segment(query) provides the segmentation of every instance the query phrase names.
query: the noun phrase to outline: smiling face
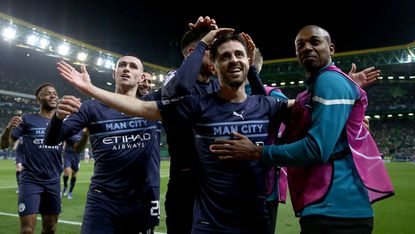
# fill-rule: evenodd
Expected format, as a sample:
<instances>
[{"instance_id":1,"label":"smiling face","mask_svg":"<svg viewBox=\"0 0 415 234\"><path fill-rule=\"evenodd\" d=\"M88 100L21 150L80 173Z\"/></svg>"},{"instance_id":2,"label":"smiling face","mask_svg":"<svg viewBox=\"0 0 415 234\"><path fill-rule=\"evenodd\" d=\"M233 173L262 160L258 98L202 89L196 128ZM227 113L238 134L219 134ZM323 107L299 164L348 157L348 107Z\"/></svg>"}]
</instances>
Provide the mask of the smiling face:
<instances>
[{"instance_id":1,"label":"smiling face","mask_svg":"<svg viewBox=\"0 0 415 234\"><path fill-rule=\"evenodd\" d=\"M331 63L331 57L334 53L334 46L327 31L317 26L307 26L300 30L300 31L297 35L295 42L296 53L298 61L307 71L312 72L317 71L321 68Z\"/></svg>"},{"instance_id":2,"label":"smiling face","mask_svg":"<svg viewBox=\"0 0 415 234\"><path fill-rule=\"evenodd\" d=\"M37 95L36 99L39 103L40 104L40 108L48 111L53 110L56 108L58 99L58 95L56 89L52 86L44 86L44 87L40 89L39 93Z\"/></svg>"},{"instance_id":3,"label":"smiling face","mask_svg":"<svg viewBox=\"0 0 415 234\"><path fill-rule=\"evenodd\" d=\"M141 77L143 72L143 66L140 60L137 58L133 56L123 56L118 60L116 68L113 74L113 77L115 81L117 86L119 86L123 88L128 88L137 86L139 81L141 81Z\"/></svg>"},{"instance_id":4,"label":"smiling face","mask_svg":"<svg viewBox=\"0 0 415 234\"><path fill-rule=\"evenodd\" d=\"M138 96L144 96L150 93L150 92L152 88L152 77L150 73L146 72L145 71L142 75L142 82L141 80L138 84L138 88L137 93L138 91Z\"/></svg>"},{"instance_id":5,"label":"smiling face","mask_svg":"<svg viewBox=\"0 0 415 234\"><path fill-rule=\"evenodd\" d=\"M249 67L249 62L246 51L246 48L242 42L237 39L237 36L231 36L226 38L215 46L212 46L211 56L211 60L213 61L216 73L220 80L222 85L226 85L233 88L237 88L243 85L246 79L248 73Z\"/></svg>"}]
</instances>

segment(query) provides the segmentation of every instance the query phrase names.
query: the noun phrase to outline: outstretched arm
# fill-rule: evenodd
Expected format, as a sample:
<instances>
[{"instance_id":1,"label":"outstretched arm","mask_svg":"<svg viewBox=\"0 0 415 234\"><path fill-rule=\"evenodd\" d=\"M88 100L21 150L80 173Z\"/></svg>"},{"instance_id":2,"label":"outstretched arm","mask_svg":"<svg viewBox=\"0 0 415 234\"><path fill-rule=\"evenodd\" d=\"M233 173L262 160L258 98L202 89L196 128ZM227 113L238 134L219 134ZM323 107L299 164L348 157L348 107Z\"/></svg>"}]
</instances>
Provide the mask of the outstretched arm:
<instances>
[{"instance_id":1,"label":"outstretched arm","mask_svg":"<svg viewBox=\"0 0 415 234\"><path fill-rule=\"evenodd\" d=\"M86 69L85 65L81 65L81 72L79 72L69 64L63 61L57 62L57 68L61 76L66 80L73 86L86 95L93 98L99 100L110 107L116 109L121 112L131 115L145 118L151 120L161 120L161 116L155 101L150 102L144 101L124 95L113 93L97 87L92 84L88 73Z\"/></svg>"},{"instance_id":2,"label":"outstretched arm","mask_svg":"<svg viewBox=\"0 0 415 234\"><path fill-rule=\"evenodd\" d=\"M196 84L198 79L202 62L205 52L206 48L211 45L216 37L221 34L229 32L233 32L234 30L230 28L222 28L210 31L197 45L193 52L183 61L180 67L175 74L173 78L163 87L162 92L162 98L163 100L175 98L187 95L190 95L193 88Z\"/></svg>"}]
</instances>

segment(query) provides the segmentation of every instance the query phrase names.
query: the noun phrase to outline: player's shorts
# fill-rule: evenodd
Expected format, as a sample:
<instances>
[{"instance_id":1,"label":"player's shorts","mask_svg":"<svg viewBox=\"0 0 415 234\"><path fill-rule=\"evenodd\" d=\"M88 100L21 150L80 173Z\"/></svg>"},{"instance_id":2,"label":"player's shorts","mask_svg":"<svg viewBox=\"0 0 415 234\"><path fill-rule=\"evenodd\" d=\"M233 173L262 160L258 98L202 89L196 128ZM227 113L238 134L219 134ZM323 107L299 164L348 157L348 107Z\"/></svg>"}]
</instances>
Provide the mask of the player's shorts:
<instances>
[{"instance_id":1,"label":"player's shorts","mask_svg":"<svg viewBox=\"0 0 415 234\"><path fill-rule=\"evenodd\" d=\"M85 234L90 233L98 234L111 233L151 233L155 226L159 224L160 215L159 196L159 188L153 188L152 195L150 194L151 199L132 201L115 200L98 189L91 189L88 194L83 221L82 222L81 233Z\"/></svg>"},{"instance_id":2,"label":"player's shorts","mask_svg":"<svg viewBox=\"0 0 415 234\"><path fill-rule=\"evenodd\" d=\"M198 184L198 178L190 169L189 171L177 172L173 173L171 170L170 178L167 187L166 199L165 203L166 219L166 225L170 233L190 233L192 228L193 218L193 209L194 205L195 195L196 188Z\"/></svg>"},{"instance_id":3,"label":"player's shorts","mask_svg":"<svg viewBox=\"0 0 415 234\"><path fill-rule=\"evenodd\" d=\"M80 163L79 157L75 157L71 156L65 157L64 155L64 168L66 168L70 167L74 172L78 172L79 171L79 167Z\"/></svg>"},{"instance_id":4,"label":"player's shorts","mask_svg":"<svg viewBox=\"0 0 415 234\"><path fill-rule=\"evenodd\" d=\"M22 179L19 186L18 203L18 210L19 216L31 215L32 214L56 215L61 213L60 185L59 181L54 183L44 184L26 181Z\"/></svg>"}]
</instances>

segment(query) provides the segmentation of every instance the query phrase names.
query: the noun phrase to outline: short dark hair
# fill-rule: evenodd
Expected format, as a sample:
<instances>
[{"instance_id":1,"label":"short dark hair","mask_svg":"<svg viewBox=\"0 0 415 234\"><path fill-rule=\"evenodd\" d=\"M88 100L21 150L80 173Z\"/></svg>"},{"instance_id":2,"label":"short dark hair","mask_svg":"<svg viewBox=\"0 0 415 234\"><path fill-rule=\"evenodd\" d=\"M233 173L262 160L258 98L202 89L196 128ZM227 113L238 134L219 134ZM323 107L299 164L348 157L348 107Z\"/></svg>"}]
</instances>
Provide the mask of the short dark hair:
<instances>
[{"instance_id":1,"label":"short dark hair","mask_svg":"<svg viewBox=\"0 0 415 234\"><path fill-rule=\"evenodd\" d=\"M224 43L230 41L239 41L244 47L247 52L247 48L246 43L244 39L240 34L234 33L227 33L219 36L213 43L210 49L210 59L213 63L217 58L218 54L218 47Z\"/></svg>"},{"instance_id":2,"label":"short dark hair","mask_svg":"<svg viewBox=\"0 0 415 234\"><path fill-rule=\"evenodd\" d=\"M119 62L120 58L128 56L136 58L139 60L144 70L144 64L141 60L136 54L129 52L123 54L118 58L117 63L118 65L118 60Z\"/></svg>"},{"instance_id":3,"label":"short dark hair","mask_svg":"<svg viewBox=\"0 0 415 234\"><path fill-rule=\"evenodd\" d=\"M55 86L53 84L49 83L43 83L45 84L41 84L36 90L35 95L37 98L39 94L43 88L48 86L51 87L55 88Z\"/></svg>"},{"instance_id":4,"label":"short dark hair","mask_svg":"<svg viewBox=\"0 0 415 234\"><path fill-rule=\"evenodd\" d=\"M129 52L122 54L120 57L120 58L123 57L127 56L134 57L138 59L140 59L137 55L131 52Z\"/></svg>"},{"instance_id":5,"label":"short dark hair","mask_svg":"<svg viewBox=\"0 0 415 234\"><path fill-rule=\"evenodd\" d=\"M183 35L181 42L181 50L184 51L186 47L195 42L199 41L211 31L211 28L207 26L203 27L199 27L188 31Z\"/></svg>"}]
</instances>

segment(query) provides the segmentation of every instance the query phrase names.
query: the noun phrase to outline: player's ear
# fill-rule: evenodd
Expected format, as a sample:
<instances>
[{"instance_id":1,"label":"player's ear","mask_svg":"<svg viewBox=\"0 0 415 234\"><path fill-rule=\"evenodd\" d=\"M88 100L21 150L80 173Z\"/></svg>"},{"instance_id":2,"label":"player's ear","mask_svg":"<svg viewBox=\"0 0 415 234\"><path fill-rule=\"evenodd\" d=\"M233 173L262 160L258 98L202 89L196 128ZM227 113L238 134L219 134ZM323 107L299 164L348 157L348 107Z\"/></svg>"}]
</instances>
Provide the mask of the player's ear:
<instances>
[{"instance_id":1,"label":"player's ear","mask_svg":"<svg viewBox=\"0 0 415 234\"><path fill-rule=\"evenodd\" d=\"M217 72L214 65L213 64L209 64L209 66L208 66L210 71L213 75L217 75Z\"/></svg>"}]
</instances>

